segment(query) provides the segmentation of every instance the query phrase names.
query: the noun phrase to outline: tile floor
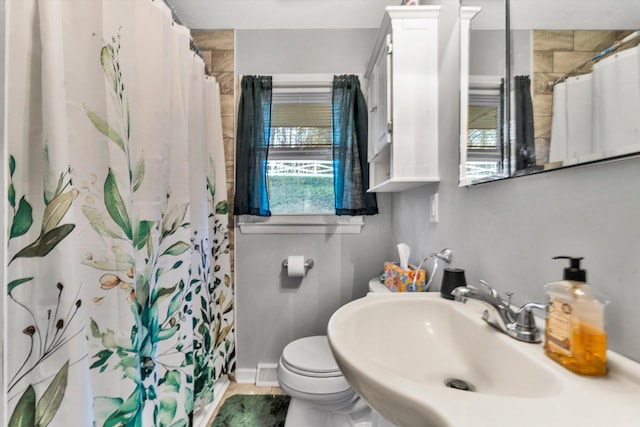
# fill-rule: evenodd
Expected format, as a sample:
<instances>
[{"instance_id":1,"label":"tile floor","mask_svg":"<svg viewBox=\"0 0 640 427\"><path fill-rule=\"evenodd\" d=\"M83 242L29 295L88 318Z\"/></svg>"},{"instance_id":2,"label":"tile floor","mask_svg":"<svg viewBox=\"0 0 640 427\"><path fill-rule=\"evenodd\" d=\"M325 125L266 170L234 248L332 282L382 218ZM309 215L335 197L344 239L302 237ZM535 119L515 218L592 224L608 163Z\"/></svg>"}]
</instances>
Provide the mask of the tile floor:
<instances>
[{"instance_id":1,"label":"tile floor","mask_svg":"<svg viewBox=\"0 0 640 427\"><path fill-rule=\"evenodd\" d=\"M219 409L228 397L238 394L271 394L276 395L283 394L282 390L278 387L261 387L254 384L239 383L231 381L228 386L218 406L209 420L207 426L211 425L217 414Z\"/></svg>"}]
</instances>

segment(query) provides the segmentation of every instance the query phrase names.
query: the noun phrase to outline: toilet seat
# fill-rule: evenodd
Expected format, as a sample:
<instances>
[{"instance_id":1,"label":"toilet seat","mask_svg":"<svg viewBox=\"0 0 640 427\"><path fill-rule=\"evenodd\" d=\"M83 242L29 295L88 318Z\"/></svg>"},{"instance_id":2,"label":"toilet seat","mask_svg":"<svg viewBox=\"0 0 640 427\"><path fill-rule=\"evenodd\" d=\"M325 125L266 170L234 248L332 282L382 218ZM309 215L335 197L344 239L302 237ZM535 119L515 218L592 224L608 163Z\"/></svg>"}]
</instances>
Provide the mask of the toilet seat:
<instances>
[{"instance_id":1,"label":"toilet seat","mask_svg":"<svg viewBox=\"0 0 640 427\"><path fill-rule=\"evenodd\" d=\"M299 339L288 344L284 349L281 356L284 365L290 370L301 375L322 378L328 377L343 376L334 358L329 346L327 336L313 336Z\"/></svg>"},{"instance_id":2,"label":"toilet seat","mask_svg":"<svg viewBox=\"0 0 640 427\"><path fill-rule=\"evenodd\" d=\"M278 380L283 388L292 389L305 394L318 395L341 394L350 391L351 387L342 374L331 352L326 336L315 336L300 339L288 344L283 351L278 365Z\"/></svg>"}]
</instances>

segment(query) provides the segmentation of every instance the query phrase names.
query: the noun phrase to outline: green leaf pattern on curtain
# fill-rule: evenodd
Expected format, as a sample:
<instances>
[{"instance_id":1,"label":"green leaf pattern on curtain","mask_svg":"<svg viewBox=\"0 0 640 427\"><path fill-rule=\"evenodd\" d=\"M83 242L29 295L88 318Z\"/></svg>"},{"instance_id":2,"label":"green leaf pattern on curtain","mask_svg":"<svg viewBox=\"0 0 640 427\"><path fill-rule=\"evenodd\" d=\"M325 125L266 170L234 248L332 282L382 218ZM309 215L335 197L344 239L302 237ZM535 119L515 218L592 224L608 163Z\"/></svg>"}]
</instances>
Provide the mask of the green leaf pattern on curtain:
<instances>
[{"instance_id":1,"label":"green leaf pattern on curtain","mask_svg":"<svg viewBox=\"0 0 640 427\"><path fill-rule=\"evenodd\" d=\"M114 128L129 128L128 97L118 61L119 40L102 48L100 58L106 78L112 82L120 122L113 126L86 107L88 117L99 132L103 134L122 151L129 169L123 178L113 169L109 167L103 186L102 209L84 205L83 209L93 229L107 239L115 239L109 258L115 260L112 265L92 265L98 269L109 272L102 275L98 284L104 290L118 290L123 293L133 318L128 340L117 339L113 331L91 319L92 334L100 343L91 356L91 369L97 369L101 373L121 370L122 377L137 385L105 421L103 425L142 425L144 407L150 402L155 405L153 425L172 425L186 420L174 419L177 414L174 393L183 401L190 399L187 387L180 388L162 381L156 381L154 377L164 371L166 376L176 366L187 366L191 355L191 345L184 346L185 338L178 333L180 324L189 313L189 305L184 303L190 289L185 289L184 282L168 287L164 277L168 275L163 266L168 263L179 266L189 259L175 260L189 250L189 244L181 240L188 231L169 238L152 232L160 227L160 221L136 218L132 205L135 193L144 183L145 159L137 159L135 169L130 168L132 162L128 131L123 138ZM158 342L172 340L175 350L170 356L159 352ZM178 376L177 383L190 383L192 378L188 371ZM111 220L120 230L115 232L105 226ZM132 254L123 260L122 254ZM181 274L189 275L185 267ZM187 225L179 225L186 230Z\"/></svg>"},{"instance_id":2,"label":"green leaf pattern on curtain","mask_svg":"<svg viewBox=\"0 0 640 427\"><path fill-rule=\"evenodd\" d=\"M213 384L221 375L235 370L233 287L229 267L229 235L227 227L227 203L224 193L216 191L214 160L224 165L223 153L210 154L205 176L198 185L204 190L201 197L208 202L204 236L193 225L188 178L166 187L166 197L153 213L140 207L158 156L136 145L136 112L129 107L146 101L129 98L126 71L133 68L120 63L121 36L110 37L91 60L98 59L107 89L107 111L89 101L81 105L88 126L93 129L95 152L109 152L108 159L98 159L95 164L105 166L84 174L67 165L60 168L60 157L46 143L43 147L44 183L23 186L37 163L17 155L19 145L9 145L9 169L7 199L9 208L7 290L9 311L21 315L7 318L7 327L21 338L20 360L10 363L6 386L9 398L9 426L87 425L106 426L188 426L193 411L213 401ZM84 389L93 402L92 419L75 419L74 405L83 405L69 394ZM75 283L47 282L39 269L47 263L47 269L66 268L74 255L75 271L61 274ZM44 293L53 304L40 306L35 294ZM83 246L86 236L102 243L100 247ZM189 175L188 166L181 173Z\"/></svg>"},{"instance_id":3,"label":"green leaf pattern on curtain","mask_svg":"<svg viewBox=\"0 0 640 427\"><path fill-rule=\"evenodd\" d=\"M210 211L215 212L210 214L209 219L215 236L211 241L220 243L210 248L204 246L206 241L200 241L202 255L195 274L192 278L191 284L194 288L195 293L201 297L193 304L199 308L199 313L193 316L194 341L195 387L197 405L202 406L208 404L213 400L213 384L220 375L233 371L235 366L229 364L235 360L235 348L232 337L234 325L233 317L227 314L233 310L233 297L226 301L230 291L231 281L228 269L223 268L225 261L228 262L229 252L229 234L225 223L226 215L214 209L214 190L211 190L210 205ZM210 182L207 187L212 188ZM213 272L210 264L213 263Z\"/></svg>"},{"instance_id":4,"label":"green leaf pattern on curtain","mask_svg":"<svg viewBox=\"0 0 640 427\"><path fill-rule=\"evenodd\" d=\"M64 288L63 283L58 283L54 286L58 295L58 301L53 319L49 315L45 325L40 322L35 309L14 295L14 291L23 285L33 281L34 277L24 277L11 280L8 285L7 292L11 302L26 312L33 322L22 330L22 334L29 338L29 349L25 358L18 369L10 372L7 390L10 394L24 384L25 380L45 362L50 356L58 351L82 331L75 322L81 303L80 299L76 300L68 312L57 316L61 307L61 298ZM45 257L74 230L74 224L59 224L70 209L72 202L78 195L77 190L67 190L71 183L66 173L62 173L63 185L58 185L56 192L48 202L46 196L39 237L34 241L18 250L9 263L19 258ZM47 426L52 421L62 402L67 384L69 360L61 365L53 379L44 379L48 385L43 394L37 397L34 385L28 383L11 414L8 427L25 426ZM10 227L9 244L12 248L12 240L28 233L33 226L32 207L24 194L20 199L19 208L15 210ZM10 181L9 188L15 193L19 183L13 183L13 176L18 166L13 155L9 155ZM8 276L11 277L14 270L8 269Z\"/></svg>"},{"instance_id":5,"label":"green leaf pattern on curtain","mask_svg":"<svg viewBox=\"0 0 640 427\"><path fill-rule=\"evenodd\" d=\"M222 375L235 370L235 326L233 308L233 285L230 274L230 253L227 209L225 172L223 167L216 168L215 158L224 158L223 145L213 144L209 139L208 171L206 182L208 209L208 239L199 239L200 256L193 274L191 284L198 298L193 301L193 308L195 399L196 408L201 408L213 401L213 384ZM205 92L208 94L217 93L212 102L205 103L214 110L206 114L216 120L217 140L222 140L222 129L219 99L219 88L216 83L208 82L216 90Z\"/></svg>"}]
</instances>

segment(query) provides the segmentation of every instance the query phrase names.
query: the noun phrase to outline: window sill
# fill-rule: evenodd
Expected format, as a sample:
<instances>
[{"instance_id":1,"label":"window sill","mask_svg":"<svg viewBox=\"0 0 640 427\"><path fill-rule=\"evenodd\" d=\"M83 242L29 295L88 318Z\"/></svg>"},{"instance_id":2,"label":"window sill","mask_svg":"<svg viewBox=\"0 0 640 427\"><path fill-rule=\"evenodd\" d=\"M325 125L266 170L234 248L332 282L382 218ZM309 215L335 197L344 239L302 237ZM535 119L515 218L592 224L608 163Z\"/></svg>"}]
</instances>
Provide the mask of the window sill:
<instances>
[{"instance_id":1,"label":"window sill","mask_svg":"<svg viewBox=\"0 0 640 427\"><path fill-rule=\"evenodd\" d=\"M243 215L238 218L237 224L241 233L246 234L359 234L364 224L363 216L354 216L316 215L274 215L270 217L262 217L247 215Z\"/></svg>"}]
</instances>

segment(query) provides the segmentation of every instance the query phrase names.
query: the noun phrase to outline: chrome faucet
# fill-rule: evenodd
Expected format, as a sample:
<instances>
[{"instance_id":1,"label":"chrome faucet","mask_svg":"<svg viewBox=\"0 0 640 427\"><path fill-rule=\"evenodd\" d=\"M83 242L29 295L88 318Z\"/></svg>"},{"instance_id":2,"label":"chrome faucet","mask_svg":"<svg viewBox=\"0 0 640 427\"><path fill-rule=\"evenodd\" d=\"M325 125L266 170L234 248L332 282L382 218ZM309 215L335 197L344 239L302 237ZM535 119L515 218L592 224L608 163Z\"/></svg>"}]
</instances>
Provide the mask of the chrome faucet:
<instances>
[{"instance_id":1,"label":"chrome faucet","mask_svg":"<svg viewBox=\"0 0 640 427\"><path fill-rule=\"evenodd\" d=\"M469 299L473 299L481 302L489 308L483 312L483 320L510 336L521 341L532 343L538 343L541 341L539 329L536 326L534 317L532 311L535 308L546 311L547 309L546 305L531 302L523 305L514 311L510 305L511 294L508 294L509 298L506 302L501 298L498 292L484 281L480 280L479 284L482 289L471 286L458 287L451 292L456 300L465 303ZM495 315L491 316L489 310L491 310Z\"/></svg>"}]
</instances>

